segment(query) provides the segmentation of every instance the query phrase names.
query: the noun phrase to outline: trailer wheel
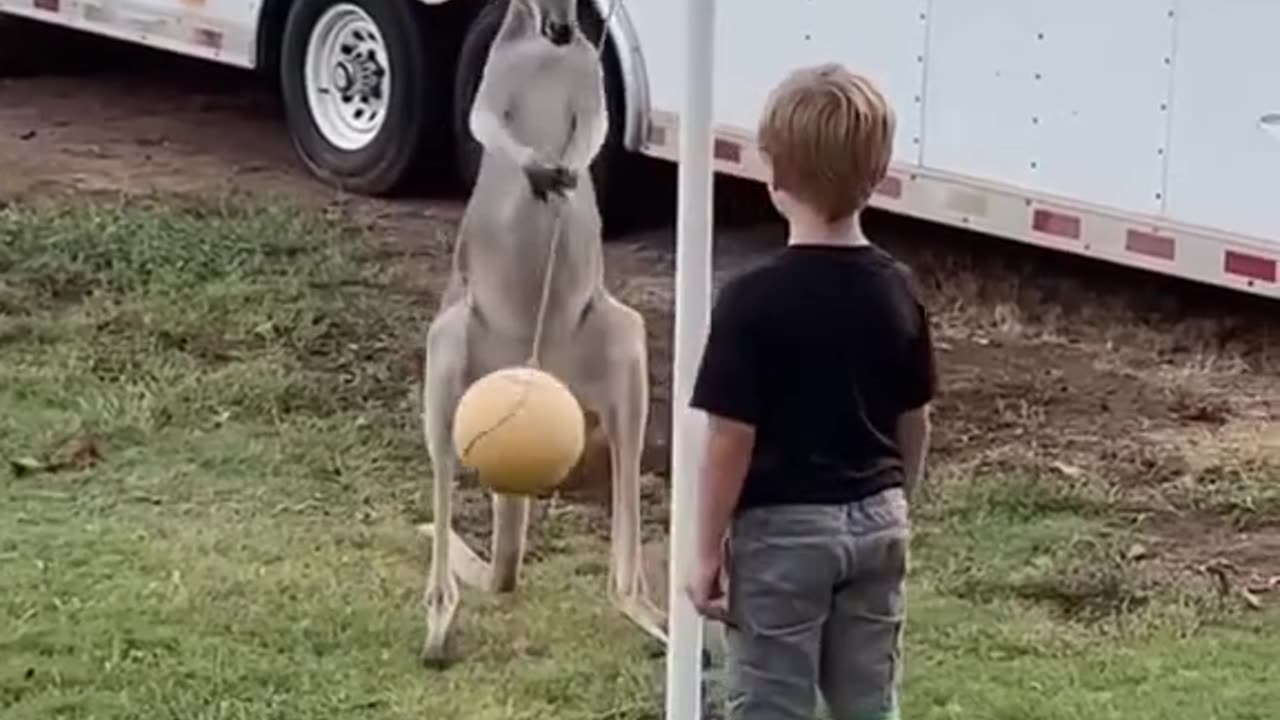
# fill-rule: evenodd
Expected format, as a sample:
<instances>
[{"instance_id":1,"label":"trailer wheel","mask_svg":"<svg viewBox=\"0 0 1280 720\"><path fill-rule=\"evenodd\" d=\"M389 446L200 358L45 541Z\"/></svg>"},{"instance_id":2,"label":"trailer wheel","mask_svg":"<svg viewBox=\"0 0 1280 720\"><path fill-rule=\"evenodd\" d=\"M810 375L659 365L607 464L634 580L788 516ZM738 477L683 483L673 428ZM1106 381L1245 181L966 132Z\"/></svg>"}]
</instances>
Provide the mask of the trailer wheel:
<instances>
[{"instance_id":1,"label":"trailer wheel","mask_svg":"<svg viewBox=\"0 0 1280 720\"><path fill-rule=\"evenodd\" d=\"M469 26L459 54L454 82L452 130L456 164L463 186L469 191L476 179L483 150L470 133L469 115L493 41L501 25L509 0L490 0L476 15ZM590 168L597 197L606 225L610 224L611 206L609 190L622 146L623 112L622 94L613 61L607 47L602 57L605 69L605 90L610 122L605 142ZM581 25L588 38L594 41L605 31L592 3L579 2L579 16Z\"/></svg>"},{"instance_id":2,"label":"trailer wheel","mask_svg":"<svg viewBox=\"0 0 1280 720\"><path fill-rule=\"evenodd\" d=\"M443 98L424 43L431 37L411 3L403 0L296 0L290 9L283 31L280 71L287 120L297 152L312 173L349 191L378 196L398 188L444 133L435 115Z\"/></svg>"}]
</instances>

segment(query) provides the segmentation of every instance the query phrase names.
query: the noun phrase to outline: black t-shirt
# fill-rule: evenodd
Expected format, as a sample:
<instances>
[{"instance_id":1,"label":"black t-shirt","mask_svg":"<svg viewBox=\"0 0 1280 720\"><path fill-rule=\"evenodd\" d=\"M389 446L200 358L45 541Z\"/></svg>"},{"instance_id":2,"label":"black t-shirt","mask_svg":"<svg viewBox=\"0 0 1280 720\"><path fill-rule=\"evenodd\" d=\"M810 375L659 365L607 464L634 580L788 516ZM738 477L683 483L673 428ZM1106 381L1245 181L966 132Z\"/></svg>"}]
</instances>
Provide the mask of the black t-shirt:
<instances>
[{"instance_id":1,"label":"black t-shirt","mask_svg":"<svg viewBox=\"0 0 1280 720\"><path fill-rule=\"evenodd\" d=\"M692 395L692 407L756 426L756 443L738 508L771 504L852 502L903 482L903 460L894 435L899 414L921 407L934 397L937 382L928 316L907 268L876 246L833 246L803 245L786 247L775 259L732 280L719 294L713 310L709 334Z\"/></svg>"}]
</instances>

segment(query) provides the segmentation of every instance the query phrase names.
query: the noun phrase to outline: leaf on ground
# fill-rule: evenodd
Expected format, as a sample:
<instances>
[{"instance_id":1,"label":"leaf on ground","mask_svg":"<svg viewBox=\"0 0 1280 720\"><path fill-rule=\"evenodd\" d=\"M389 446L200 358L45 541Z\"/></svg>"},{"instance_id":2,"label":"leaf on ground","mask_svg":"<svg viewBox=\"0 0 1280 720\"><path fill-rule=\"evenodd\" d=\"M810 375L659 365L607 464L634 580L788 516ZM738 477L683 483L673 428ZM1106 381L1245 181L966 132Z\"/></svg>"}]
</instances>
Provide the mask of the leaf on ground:
<instances>
[{"instance_id":1,"label":"leaf on ground","mask_svg":"<svg viewBox=\"0 0 1280 720\"><path fill-rule=\"evenodd\" d=\"M1145 546L1139 543L1132 544L1126 553L1126 558L1131 561L1139 561L1149 557L1149 552Z\"/></svg>"},{"instance_id":2,"label":"leaf on ground","mask_svg":"<svg viewBox=\"0 0 1280 720\"><path fill-rule=\"evenodd\" d=\"M11 459L10 465L15 476L22 476L38 473L52 473L67 470L86 470L98 464L103 458L101 446L97 438L87 434L77 434L62 443L44 460L28 456Z\"/></svg>"},{"instance_id":3,"label":"leaf on ground","mask_svg":"<svg viewBox=\"0 0 1280 720\"><path fill-rule=\"evenodd\" d=\"M47 471L47 464L31 457L14 458L10 462L11 467L14 475L19 477L34 473Z\"/></svg>"},{"instance_id":4,"label":"leaf on ground","mask_svg":"<svg viewBox=\"0 0 1280 720\"><path fill-rule=\"evenodd\" d=\"M84 470L93 467L103 459L100 443L94 436L87 434L77 434L65 442L55 450L49 463L51 470Z\"/></svg>"}]
</instances>

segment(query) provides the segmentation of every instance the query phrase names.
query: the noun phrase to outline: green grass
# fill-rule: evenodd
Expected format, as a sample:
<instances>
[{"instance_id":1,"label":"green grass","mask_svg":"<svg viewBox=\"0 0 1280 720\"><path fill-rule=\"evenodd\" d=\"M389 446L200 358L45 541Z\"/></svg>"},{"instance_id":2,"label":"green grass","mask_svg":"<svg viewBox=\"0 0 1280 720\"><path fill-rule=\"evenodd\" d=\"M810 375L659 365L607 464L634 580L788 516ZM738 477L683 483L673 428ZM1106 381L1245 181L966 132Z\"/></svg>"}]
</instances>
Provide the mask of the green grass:
<instances>
[{"instance_id":1,"label":"green grass","mask_svg":"<svg viewBox=\"0 0 1280 720\"><path fill-rule=\"evenodd\" d=\"M40 460L69 436L95 437L103 459L91 467L55 472L0 473L0 717L9 719L530 718L659 718L661 668L644 639L604 603L601 542L591 537L562 543L544 560L531 565L521 593L499 599L468 592L459 621L461 663L442 673L418 665L426 546L413 531L426 462L405 379L389 369L409 348L431 308L410 309L413 328L395 327L407 314L384 295L350 289L361 270L350 252L359 241L342 227L281 208L176 206L131 203L56 210L0 209L0 458ZM1273 614L1244 615L1195 591L1146 584L1121 558L1125 539L1108 520L1105 504L1030 476L994 474L951 485L921 516L913 563L905 718L1071 719L1272 718L1280 707L1280 629Z\"/></svg>"}]
</instances>

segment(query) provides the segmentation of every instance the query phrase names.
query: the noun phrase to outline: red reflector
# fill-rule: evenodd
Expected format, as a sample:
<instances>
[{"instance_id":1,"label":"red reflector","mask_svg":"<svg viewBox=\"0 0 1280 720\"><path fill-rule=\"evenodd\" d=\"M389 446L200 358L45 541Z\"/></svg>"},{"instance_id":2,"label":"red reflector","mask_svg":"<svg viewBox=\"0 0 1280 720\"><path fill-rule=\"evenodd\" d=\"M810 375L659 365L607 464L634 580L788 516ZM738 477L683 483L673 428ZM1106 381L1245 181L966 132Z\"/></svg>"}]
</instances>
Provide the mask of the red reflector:
<instances>
[{"instance_id":1,"label":"red reflector","mask_svg":"<svg viewBox=\"0 0 1280 720\"><path fill-rule=\"evenodd\" d=\"M33 0L33 6L38 9L51 12L58 12L60 9L60 0Z\"/></svg>"},{"instance_id":2,"label":"red reflector","mask_svg":"<svg viewBox=\"0 0 1280 720\"><path fill-rule=\"evenodd\" d=\"M891 175L885 177L876 190L877 194L896 199L901 198L903 191L903 183L901 179Z\"/></svg>"},{"instance_id":3,"label":"red reflector","mask_svg":"<svg viewBox=\"0 0 1280 720\"><path fill-rule=\"evenodd\" d=\"M205 28L198 28L194 30L195 42L199 45L213 49L218 50L222 48L223 34L220 32Z\"/></svg>"},{"instance_id":4,"label":"red reflector","mask_svg":"<svg viewBox=\"0 0 1280 720\"><path fill-rule=\"evenodd\" d=\"M1082 222L1079 217L1042 209L1038 209L1033 212L1032 225L1033 230L1043 233L1071 239L1080 239Z\"/></svg>"},{"instance_id":5,"label":"red reflector","mask_svg":"<svg viewBox=\"0 0 1280 720\"><path fill-rule=\"evenodd\" d=\"M1131 252L1172 261L1175 257L1175 242L1173 238L1132 229L1127 232L1125 245L1126 249Z\"/></svg>"},{"instance_id":6,"label":"red reflector","mask_svg":"<svg viewBox=\"0 0 1280 720\"><path fill-rule=\"evenodd\" d=\"M1277 262L1274 260L1235 251L1227 250L1224 257L1224 269L1226 273L1268 282L1277 282Z\"/></svg>"},{"instance_id":7,"label":"red reflector","mask_svg":"<svg viewBox=\"0 0 1280 720\"><path fill-rule=\"evenodd\" d=\"M730 162L737 163L741 161L741 146L737 143L731 141L720 139L716 139L714 143L713 155L715 159Z\"/></svg>"}]
</instances>

